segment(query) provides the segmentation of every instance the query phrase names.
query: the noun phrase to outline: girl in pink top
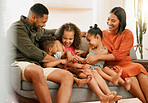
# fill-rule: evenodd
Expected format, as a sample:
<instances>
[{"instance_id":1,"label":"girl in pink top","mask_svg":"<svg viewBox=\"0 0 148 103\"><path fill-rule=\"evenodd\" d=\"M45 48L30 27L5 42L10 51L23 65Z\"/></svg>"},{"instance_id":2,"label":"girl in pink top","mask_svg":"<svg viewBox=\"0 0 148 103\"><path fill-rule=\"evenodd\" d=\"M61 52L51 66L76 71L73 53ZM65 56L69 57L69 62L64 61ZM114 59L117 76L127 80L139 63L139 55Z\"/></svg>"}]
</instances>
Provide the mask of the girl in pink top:
<instances>
[{"instance_id":1,"label":"girl in pink top","mask_svg":"<svg viewBox=\"0 0 148 103\"><path fill-rule=\"evenodd\" d=\"M61 51L66 52L68 51L72 54L66 56L68 56L67 58L69 62L68 61L68 66L74 67L82 70L87 69L88 69L92 66L88 64L81 64L81 63L84 59L80 57L75 54L75 50L76 50L80 49L81 39L81 32L79 28L74 24L70 23L65 23L67 24L62 25L60 29L59 30L57 35L59 40L63 45L63 47ZM66 69L70 68L68 67L64 68ZM78 62L79 60L79 64Z\"/></svg>"}]
</instances>

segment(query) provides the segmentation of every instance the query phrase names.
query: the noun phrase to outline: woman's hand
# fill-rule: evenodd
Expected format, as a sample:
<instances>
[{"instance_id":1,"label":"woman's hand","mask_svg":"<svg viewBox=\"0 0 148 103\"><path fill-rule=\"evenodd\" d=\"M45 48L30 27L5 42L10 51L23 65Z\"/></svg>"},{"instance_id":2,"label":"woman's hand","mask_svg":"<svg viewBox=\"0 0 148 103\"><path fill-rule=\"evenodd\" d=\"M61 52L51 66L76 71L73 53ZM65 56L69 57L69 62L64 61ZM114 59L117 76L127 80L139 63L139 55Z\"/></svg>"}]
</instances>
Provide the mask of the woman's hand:
<instances>
[{"instance_id":1,"label":"woman's hand","mask_svg":"<svg viewBox=\"0 0 148 103\"><path fill-rule=\"evenodd\" d=\"M110 69L115 70L122 69L122 67L120 66L115 66Z\"/></svg>"},{"instance_id":2,"label":"woman's hand","mask_svg":"<svg viewBox=\"0 0 148 103\"><path fill-rule=\"evenodd\" d=\"M98 62L99 62L97 56L95 55L91 55L87 56L83 63L86 64L91 64L92 65Z\"/></svg>"},{"instance_id":3,"label":"woman's hand","mask_svg":"<svg viewBox=\"0 0 148 103\"><path fill-rule=\"evenodd\" d=\"M120 66L115 66L110 69L114 70L117 74L118 73L122 74L122 67Z\"/></svg>"}]
</instances>

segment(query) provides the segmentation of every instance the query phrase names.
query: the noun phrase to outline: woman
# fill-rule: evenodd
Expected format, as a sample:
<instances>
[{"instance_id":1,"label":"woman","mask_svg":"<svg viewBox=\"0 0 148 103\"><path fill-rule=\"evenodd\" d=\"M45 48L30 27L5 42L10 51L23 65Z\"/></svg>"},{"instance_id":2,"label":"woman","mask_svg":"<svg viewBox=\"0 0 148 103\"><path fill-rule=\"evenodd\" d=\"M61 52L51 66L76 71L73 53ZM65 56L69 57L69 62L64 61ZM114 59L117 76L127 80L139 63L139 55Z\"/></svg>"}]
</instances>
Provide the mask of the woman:
<instances>
[{"instance_id":1,"label":"woman","mask_svg":"<svg viewBox=\"0 0 148 103\"><path fill-rule=\"evenodd\" d=\"M144 103L147 103L148 101L148 89L147 91L148 83L148 74L145 68L141 65L137 63L133 63L132 60L133 59L129 56L130 54L130 49L131 49L133 45L134 39L133 35L131 31L127 29L125 29L126 25L126 14L123 8L119 7L114 7L110 12L107 21L108 29L103 31L103 37L102 41L103 45L107 47L108 49L108 54L104 55L91 55L87 57L85 62L92 64L94 64L101 60L105 60L106 62L106 66L112 67L117 65L122 67L122 73L121 77L124 79L128 77L130 77L132 81L131 82L131 88L129 92L130 92L138 98ZM113 75L119 70L115 70L110 72L106 71L104 72L108 72L109 75ZM122 85L120 82L118 83Z\"/></svg>"}]
</instances>

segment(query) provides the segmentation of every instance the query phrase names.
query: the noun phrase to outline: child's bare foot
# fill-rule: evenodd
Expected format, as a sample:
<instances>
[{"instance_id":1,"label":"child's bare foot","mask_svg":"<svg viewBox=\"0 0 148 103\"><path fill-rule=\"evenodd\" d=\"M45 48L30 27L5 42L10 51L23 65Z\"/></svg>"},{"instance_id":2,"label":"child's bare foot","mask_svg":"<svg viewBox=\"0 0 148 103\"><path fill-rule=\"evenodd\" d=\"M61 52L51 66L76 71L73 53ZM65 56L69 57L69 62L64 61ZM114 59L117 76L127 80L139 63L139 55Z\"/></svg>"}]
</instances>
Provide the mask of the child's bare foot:
<instances>
[{"instance_id":1,"label":"child's bare foot","mask_svg":"<svg viewBox=\"0 0 148 103\"><path fill-rule=\"evenodd\" d=\"M88 83L92 78L87 78L85 79L79 79L76 81L75 81L77 85L77 87L79 87L83 86L83 85Z\"/></svg>"},{"instance_id":2,"label":"child's bare foot","mask_svg":"<svg viewBox=\"0 0 148 103\"><path fill-rule=\"evenodd\" d=\"M110 99L109 103L115 103L117 101L122 99L122 96L116 96L111 100Z\"/></svg>"},{"instance_id":3,"label":"child's bare foot","mask_svg":"<svg viewBox=\"0 0 148 103\"><path fill-rule=\"evenodd\" d=\"M124 87L127 91L129 91L131 87L131 78L125 78L125 82Z\"/></svg>"},{"instance_id":4,"label":"child's bare foot","mask_svg":"<svg viewBox=\"0 0 148 103\"><path fill-rule=\"evenodd\" d=\"M114 98L116 96L117 92L115 91L110 92L108 95L112 95L110 94L114 95Z\"/></svg>"},{"instance_id":5,"label":"child's bare foot","mask_svg":"<svg viewBox=\"0 0 148 103\"><path fill-rule=\"evenodd\" d=\"M86 76L88 79L89 77L91 81L92 78L92 75L90 74L86 74Z\"/></svg>"},{"instance_id":6,"label":"child's bare foot","mask_svg":"<svg viewBox=\"0 0 148 103\"><path fill-rule=\"evenodd\" d=\"M100 96L99 100L100 98L101 103L107 103L114 98L114 95L112 94L108 94L110 95L106 95Z\"/></svg>"},{"instance_id":7,"label":"child's bare foot","mask_svg":"<svg viewBox=\"0 0 148 103\"><path fill-rule=\"evenodd\" d=\"M112 75L112 79L111 82L115 85L119 84L118 83L118 80L122 73L122 69L120 69L119 73L113 76Z\"/></svg>"},{"instance_id":8,"label":"child's bare foot","mask_svg":"<svg viewBox=\"0 0 148 103\"><path fill-rule=\"evenodd\" d=\"M114 98L109 101L109 103L114 103L119 100L123 98L120 96L116 96L117 92L113 91L113 92L108 93L114 95Z\"/></svg>"}]
</instances>

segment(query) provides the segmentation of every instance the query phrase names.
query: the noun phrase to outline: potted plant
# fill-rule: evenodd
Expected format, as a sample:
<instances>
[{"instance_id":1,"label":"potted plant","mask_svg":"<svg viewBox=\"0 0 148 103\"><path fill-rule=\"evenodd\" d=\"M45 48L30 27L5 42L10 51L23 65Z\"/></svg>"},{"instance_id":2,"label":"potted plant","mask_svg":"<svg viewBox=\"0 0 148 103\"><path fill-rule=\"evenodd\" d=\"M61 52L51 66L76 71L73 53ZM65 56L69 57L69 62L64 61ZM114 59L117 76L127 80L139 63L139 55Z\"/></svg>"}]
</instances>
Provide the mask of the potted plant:
<instances>
[{"instance_id":1,"label":"potted plant","mask_svg":"<svg viewBox=\"0 0 148 103\"><path fill-rule=\"evenodd\" d=\"M147 29L146 20L146 16L143 11L143 4L144 4L143 0L137 0L133 1L135 2L135 10L136 24L136 32L137 40L137 44L140 44L138 48L139 48L140 56L142 60L143 58L143 35L146 33Z\"/></svg>"}]
</instances>

